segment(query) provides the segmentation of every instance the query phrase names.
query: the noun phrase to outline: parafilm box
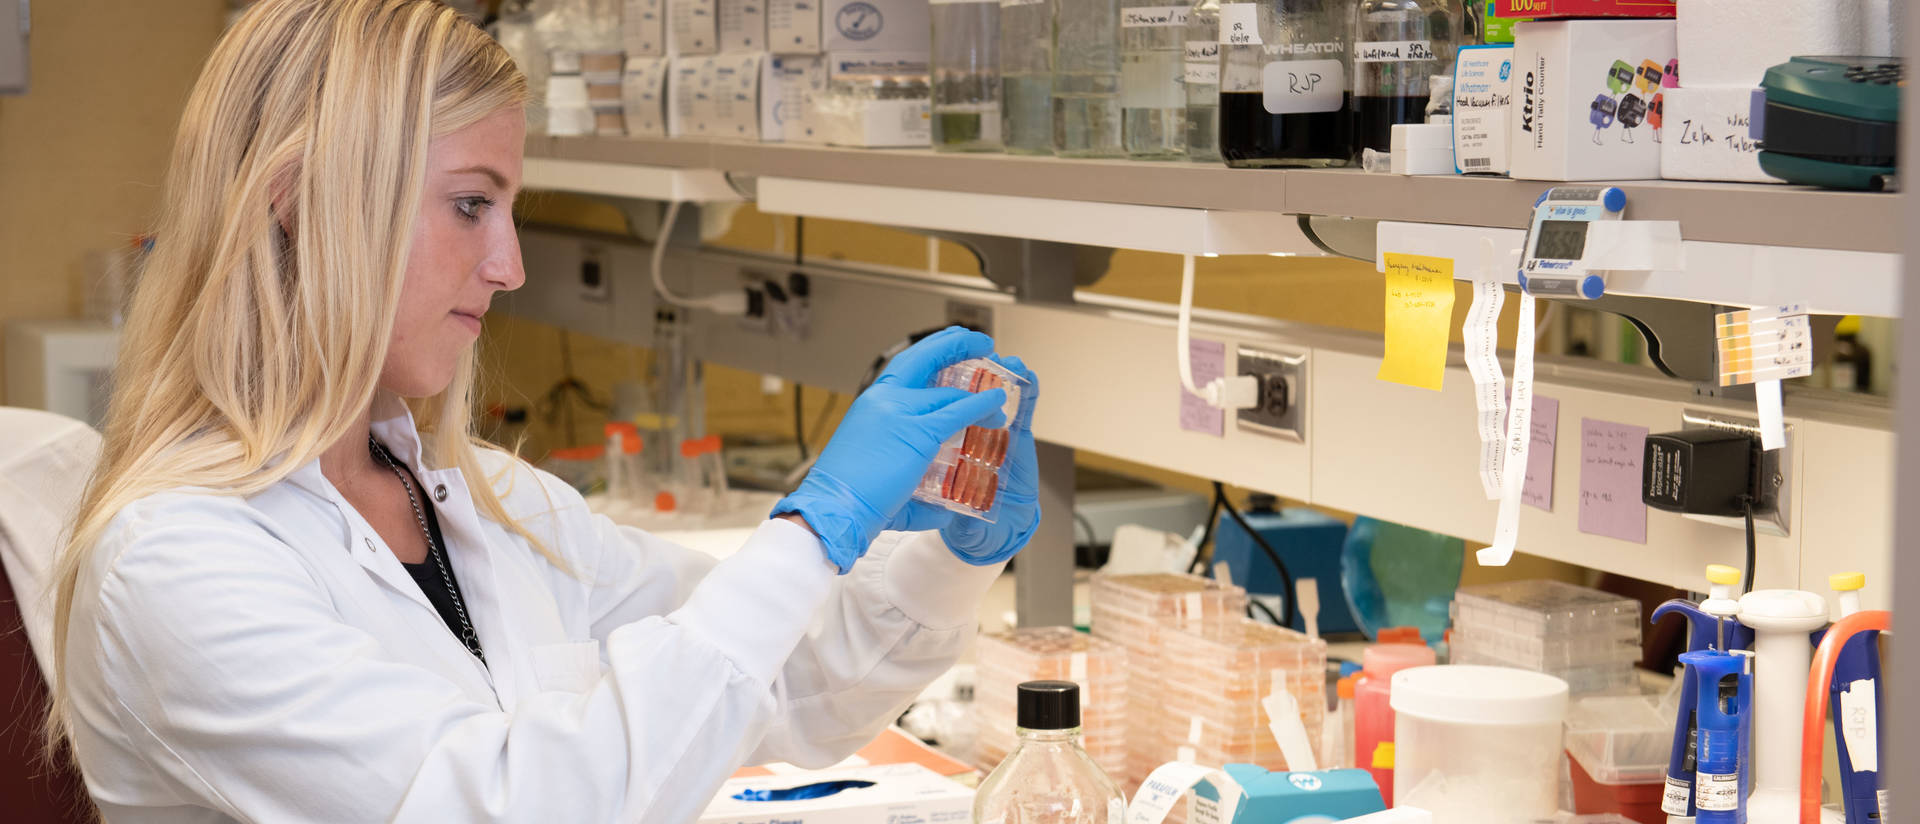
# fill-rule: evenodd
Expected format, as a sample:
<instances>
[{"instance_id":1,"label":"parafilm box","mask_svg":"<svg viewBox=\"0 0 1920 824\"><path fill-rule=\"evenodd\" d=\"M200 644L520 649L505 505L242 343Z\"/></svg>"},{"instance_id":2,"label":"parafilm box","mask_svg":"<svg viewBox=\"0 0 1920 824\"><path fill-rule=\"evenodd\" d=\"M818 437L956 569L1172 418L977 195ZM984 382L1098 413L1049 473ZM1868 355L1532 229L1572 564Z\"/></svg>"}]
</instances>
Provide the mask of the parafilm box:
<instances>
[{"instance_id":1,"label":"parafilm box","mask_svg":"<svg viewBox=\"0 0 1920 824\"><path fill-rule=\"evenodd\" d=\"M1495 0L1497 14L1502 17L1513 18L1618 17L1627 18L1675 18L1676 0Z\"/></svg>"},{"instance_id":2,"label":"parafilm box","mask_svg":"<svg viewBox=\"0 0 1920 824\"><path fill-rule=\"evenodd\" d=\"M1526 21L1516 26L1512 68L1513 100L1508 119L1512 177L1553 181L1653 179L1660 177L1659 119L1651 117L1653 97L1660 92L1665 66L1676 57L1675 24L1670 20L1587 20Z\"/></svg>"}]
</instances>

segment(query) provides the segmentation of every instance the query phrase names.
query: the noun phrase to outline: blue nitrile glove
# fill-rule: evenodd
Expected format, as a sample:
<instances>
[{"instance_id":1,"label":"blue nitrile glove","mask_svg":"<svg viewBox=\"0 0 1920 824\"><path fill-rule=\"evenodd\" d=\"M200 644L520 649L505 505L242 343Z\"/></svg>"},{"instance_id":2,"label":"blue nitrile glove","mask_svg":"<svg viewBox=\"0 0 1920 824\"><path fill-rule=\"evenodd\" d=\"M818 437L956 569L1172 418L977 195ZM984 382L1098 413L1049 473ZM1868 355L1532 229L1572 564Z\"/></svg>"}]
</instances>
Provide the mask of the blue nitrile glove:
<instances>
[{"instance_id":1,"label":"blue nitrile glove","mask_svg":"<svg viewBox=\"0 0 1920 824\"><path fill-rule=\"evenodd\" d=\"M1002 426L1005 390L972 393L960 388L928 388L939 371L961 361L991 354L994 342L988 336L955 327L931 335L896 356L875 383L855 400L800 487L776 504L772 514L798 513L821 539L829 560L844 574L866 552L870 543L906 505L944 442L971 425Z\"/></svg>"},{"instance_id":2,"label":"blue nitrile glove","mask_svg":"<svg viewBox=\"0 0 1920 824\"><path fill-rule=\"evenodd\" d=\"M1000 486L994 504L995 523L955 514L939 531L950 549L965 562L978 566L994 565L1006 561L1027 545L1036 530L1041 514L1038 498L1039 482L1034 440L1030 425L1031 415L1039 393L1037 377L1017 358L994 359L1029 382L1011 430L1011 441L1007 459L1000 471Z\"/></svg>"}]
</instances>

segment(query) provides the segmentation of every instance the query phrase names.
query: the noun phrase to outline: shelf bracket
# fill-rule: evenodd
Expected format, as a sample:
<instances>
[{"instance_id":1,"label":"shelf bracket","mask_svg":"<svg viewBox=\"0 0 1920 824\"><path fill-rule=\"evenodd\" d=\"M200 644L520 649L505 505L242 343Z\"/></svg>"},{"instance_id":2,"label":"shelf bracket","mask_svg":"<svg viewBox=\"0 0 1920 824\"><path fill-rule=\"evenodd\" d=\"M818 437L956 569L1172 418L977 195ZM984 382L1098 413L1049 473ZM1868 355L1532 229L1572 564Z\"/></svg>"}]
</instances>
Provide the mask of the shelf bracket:
<instances>
[{"instance_id":1,"label":"shelf bracket","mask_svg":"<svg viewBox=\"0 0 1920 824\"><path fill-rule=\"evenodd\" d=\"M1095 284L1106 274L1114 250L1106 247L939 230L917 230L921 234L957 243L974 255L984 276L999 287L1010 291L1023 302L1071 303L1075 289Z\"/></svg>"},{"instance_id":2,"label":"shelf bracket","mask_svg":"<svg viewBox=\"0 0 1920 824\"><path fill-rule=\"evenodd\" d=\"M1711 304L1669 299L1607 295L1592 301L1570 301L1569 305L1580 306L1618 315L1631 323L1645 341L1649 358L1663 374L1703 385L1709 395L1718 395L1717 345L1713 316L1729 308ZM1823 357L1827 346L1821 342L1831 339L1838 316L1813 316L1816 360Z\"/></svg>"}]
</instances>

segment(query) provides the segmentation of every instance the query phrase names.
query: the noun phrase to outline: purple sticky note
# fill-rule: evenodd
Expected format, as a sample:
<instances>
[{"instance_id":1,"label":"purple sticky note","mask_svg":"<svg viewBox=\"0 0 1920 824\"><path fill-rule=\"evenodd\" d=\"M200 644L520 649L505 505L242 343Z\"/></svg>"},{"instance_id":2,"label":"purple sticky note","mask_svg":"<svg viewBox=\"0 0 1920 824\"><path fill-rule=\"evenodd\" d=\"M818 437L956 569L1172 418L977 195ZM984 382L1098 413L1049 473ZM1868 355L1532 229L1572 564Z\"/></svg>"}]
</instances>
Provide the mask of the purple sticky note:
<instances>
[{"instance_id":1,"label":"purple sticky note","mask_svg":"<svg viewBox=\"0 0 1920 824\"><path fill-rule=\"evenodd\" d=\"M1523 503L1547 511L1552 511L1555 450L1557 435L1557 417L1559 406L1557 399L1535 394L1532 398L1532 411L1530 421L1531 434L1525 482L1522 494Z\"/></svg>"},{"instance_id":2,"label":"purple sticky note","mask_svg":"<svg viewBox=\"0 0 1920 824\"><path fill-rule=\"evenodd\" d=\"M1578 527L1580 531L1644 544L1646 540L1646 508L1641 495L1641 465L1648 429L1583 417L1581 439L1580 505Z\"/></svg>"},{"instance_id":3,"label":"purple sticky note","mask_svg":"<svg viewBox=\"0 0 1920 824\"><path fill-rule=\"evenodd\" d=\"M1224 433L1224 419L1222 411L1210 405L1203 399L1186 391L1181 387L1180 422L1181 429L1221 437ZM1194 384L1202 387L1210 381L1224 376L1225 362L1225 343L1190 339L1188 355Z\"/></svg>"}]
</instances>

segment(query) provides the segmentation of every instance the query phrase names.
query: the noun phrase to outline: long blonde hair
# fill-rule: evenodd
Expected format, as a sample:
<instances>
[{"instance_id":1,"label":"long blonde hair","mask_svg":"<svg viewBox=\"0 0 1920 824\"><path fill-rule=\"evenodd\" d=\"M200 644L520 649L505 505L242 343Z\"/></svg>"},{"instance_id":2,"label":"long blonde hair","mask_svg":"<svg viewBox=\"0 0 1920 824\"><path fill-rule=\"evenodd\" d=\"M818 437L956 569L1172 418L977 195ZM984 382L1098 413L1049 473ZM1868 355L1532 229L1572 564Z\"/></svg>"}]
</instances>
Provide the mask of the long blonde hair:
<instances>
[{"instance_id":1,"label":"long blonde hair","mask_svg":"<svg viewBox=\"0 0 1920 824\"><path fill-rule=\"evenodd\" d=\"M172 150L156 244L131 298L99 462L54 575L56 688L48 729L55 744L67 733L65 653L77 582L106 526L124 507L145 496L176 487L201 487L236 496L257 493L310 462L347 433L373 399L387 349L420 201L429 140L526 102L526 82L499 44L437 0L263 0L247 11L217 45L192 92ZM483 477L469 423L475 357L469 351L443 394L413 403L430 465L457 467L473 480ZM480 513L520 533L558 564L551 552L512 520L489 481L468 484Z\"/></svg>"}]
</instances>

